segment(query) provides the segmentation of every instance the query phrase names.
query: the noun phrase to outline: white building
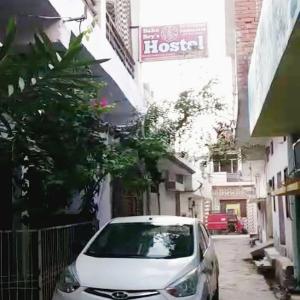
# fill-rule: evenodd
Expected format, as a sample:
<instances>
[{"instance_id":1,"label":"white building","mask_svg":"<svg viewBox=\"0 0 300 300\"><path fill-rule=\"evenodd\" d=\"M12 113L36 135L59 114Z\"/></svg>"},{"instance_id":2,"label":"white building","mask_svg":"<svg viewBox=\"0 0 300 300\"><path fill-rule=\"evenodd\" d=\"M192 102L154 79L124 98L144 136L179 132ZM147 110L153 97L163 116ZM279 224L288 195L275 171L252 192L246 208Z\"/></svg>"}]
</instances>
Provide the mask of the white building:
<instances>
[{"instance_id":1,"label":"white building","mask_svg":"<svg viewBox=\"0 0 300 300\"><path fill-rule=\"evenodd\" d=\"M211 211L230 212L237 214L241 219L250 234L258 234L257 219L257 207L256 203L260 201L264 201L266 196L265 188L264 165L264 161L252 160L245 158L241 159L241 154L233 151L233 152L227 155L226 159L214 159L208 163L206 171L207 173L207 177L204 183L208 194L210 193L212 202Z\"/></svg>"},{"instance_id":2,"label":"white building","mask_svg":"<svg viewBox=\"0 0 300 300\"><path fill-rule=\"evenodd\" d=\"M273 235L274 245L281 255L286 256L293 260L293 251L292 228L292 220L290 202L288 196L275 195L275 190L280 188L286 180L288 176L288 142L286 137L275 137L267 140L266 147L266 172L269 188L268 202L273 204L272 205Z\"/></svg>"},{"instance_id":3,"label":"white building","mask_svg":"<svg viewBox=\"0 0 300 300\"><path fill-rule=\"evenodd\" d=\"M204 198L201 192L202 183L199 179L199 174L197 169L185 160L175 155L166 159L162 159L159 163L159 169L162 173L163 180L159 187L159 191L152 189L151 194L150 213L153 214L172 215L192 217L199 218L202 222L204 217L203 211L204 207Z\"/></svg>"}]
</instances>

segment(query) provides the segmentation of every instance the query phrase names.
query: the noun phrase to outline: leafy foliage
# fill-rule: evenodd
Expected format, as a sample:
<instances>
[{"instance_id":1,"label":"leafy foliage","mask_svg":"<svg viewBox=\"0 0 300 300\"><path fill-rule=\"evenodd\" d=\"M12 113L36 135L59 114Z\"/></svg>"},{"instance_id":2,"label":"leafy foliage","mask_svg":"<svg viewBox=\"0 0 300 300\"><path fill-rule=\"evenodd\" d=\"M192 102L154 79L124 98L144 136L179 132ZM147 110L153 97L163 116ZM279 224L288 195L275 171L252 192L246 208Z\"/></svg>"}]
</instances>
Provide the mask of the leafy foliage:
<instances>
[{"instance_id":1,"label":"leafy foliage","mask_svg":"<svg viewBox=\"0 0 300 300\"><path fill-rule=\"evenodd\" d=\"M190 139L189 135L193 130L196 125L196 120L203 115L214 114L219 111L223 110L224 106L220 98L215 95L213 91L213 86L217 83L213 80L210 80L197 92L193 90L183 91L175 102L165 102L165 105L151 104L146 115L145 126L145 130L146 134L150 132L155 132L157 136L164 138L173 148L176 142L178 144L188 142ZM175 149L176 151L181 150Z\"/></svg>"},{"instance_id":2,"label":"leafy foliage","mask_svg":"<svg viewBox=\"0 0 300 300\"><path fill-rule=\"evenodd\" d=\"M72 40L67 50L58 52L43 32L34 36L35 44L29 44L26 52L20 53L13 52L12 47L16 30L16 24L11 20L7 27L7 32L5 41L0 49L0 167L5 165L5 159L10 158L12 169L17 170L14 182L19 193L15 193L15 210L27 210L30 216L63 209L68 204L74 194L85 190L85 196L90 200L85 202L87 211L91 210L92 197L97 188L97 184L108 172L112 164L106 161L111 155L103 134L104 128L100 118L102 114L110 111L112 107L102 105L100 101L96 100L98 92L104 85L91 72L89 67L93 64L105 62L107 60L91 61L80 60L81 43L85 33Z\"/></svg>"},{"instance_id":3,"label":"leafy foliage","mask_svg":"<svg viewBox=\"0 0 300 300\"><path fill-rule=\"evenodd\" d=\"M217 137L217 141L216 142L211 144L207 144L209 151L210 160L211 158L216 159L214 160L224 159L226 160L228 155L232 154L234 152L236 153L238 149L236 145L235 137L234 133L235 129L235 123L236 122L232 121L228 123L224 122L218 122L217 126L214 129L216 133Z\"/></svg>"}]
</instances>

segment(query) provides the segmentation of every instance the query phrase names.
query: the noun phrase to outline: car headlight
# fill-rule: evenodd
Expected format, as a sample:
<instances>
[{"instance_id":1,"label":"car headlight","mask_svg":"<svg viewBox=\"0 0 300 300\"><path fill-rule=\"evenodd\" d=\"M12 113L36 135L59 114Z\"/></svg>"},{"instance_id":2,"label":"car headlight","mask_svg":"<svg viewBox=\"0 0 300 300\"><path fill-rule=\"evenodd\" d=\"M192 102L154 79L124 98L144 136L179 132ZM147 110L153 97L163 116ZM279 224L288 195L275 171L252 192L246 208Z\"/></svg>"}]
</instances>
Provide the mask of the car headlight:
<instances>
[{"instance_id":1,"label":"car headlight","mask_svg":"<svg viewBox=\"0 0 300 300\"><path fill-rule=\"evenodd\" d=\"M197 269L194 269L194 270L190 272L180 279L175 282L169 286L166 290L169 294L175 297L185 297L190 296L195 294L197 290L198 280L198 274Z\"/></svg>"},{"instance_id":2,"label":"car headlight","mask_svg":"<svg viewBox=\"0 0 300 300\"><path fill-rule=\"evenodd\" d=\"M79 281L78 278L76 271L75 263L73 263L65 269L61 275L57 284L57 289L58 289L66 293L70 293L73 292L80 287Z\"/></svg>"}]
</instances>

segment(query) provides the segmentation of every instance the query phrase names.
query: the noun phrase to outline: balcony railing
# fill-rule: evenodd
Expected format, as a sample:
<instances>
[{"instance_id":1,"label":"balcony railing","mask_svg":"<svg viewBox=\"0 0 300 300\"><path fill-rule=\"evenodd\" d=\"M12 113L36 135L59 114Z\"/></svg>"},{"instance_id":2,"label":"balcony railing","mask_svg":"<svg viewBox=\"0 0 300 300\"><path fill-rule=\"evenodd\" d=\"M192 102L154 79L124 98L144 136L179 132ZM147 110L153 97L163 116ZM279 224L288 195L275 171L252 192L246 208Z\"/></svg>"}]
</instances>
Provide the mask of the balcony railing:
<instances>
[{"instance_id":1,"label":"balcony railing","mask_svg":"<svg viewBox=\"0 0 300 300\"><path fill-rule=\"evenodd\" d=\"M244 176L240 173L228 173L226 174L227 178L227 182L252 182L251 177L248 176Z\"/></svg>"},{"instance_id":2,"label":"balcony railing","mask_svg":"<svg viewBox=\"0 0 300 300\"><path fill-rule=\"evenodd\" d=\"M83 0L83 1L91 12L93 16L96 16L97 14L97 12L95 8L96 4L95 0Z\"/></svg>"},{"instance_id":3,"label":"balcony railing","mask_svg":"<svg viewBox=\"0 0 300 300\"><path fill-rule=\"evenodd\" d=\"M226 174L227 178L227 182L237 182L241 181L241 177L242 177L240 173L228 173Z\"/></svg>"},{"instance_id":4,"label":"balcony railing","mask_svg":"<svg viewBox=\"0 0 300 300\"><path fill-rule=\"evenodd\" d=\"M112 46L123 63L130 75L134 78L134 68L135 64L134 60L131 55L116 28L114 22L111 17L107 12L106 15L106 36L108 40Z\"/></svg>"}]
</instances>

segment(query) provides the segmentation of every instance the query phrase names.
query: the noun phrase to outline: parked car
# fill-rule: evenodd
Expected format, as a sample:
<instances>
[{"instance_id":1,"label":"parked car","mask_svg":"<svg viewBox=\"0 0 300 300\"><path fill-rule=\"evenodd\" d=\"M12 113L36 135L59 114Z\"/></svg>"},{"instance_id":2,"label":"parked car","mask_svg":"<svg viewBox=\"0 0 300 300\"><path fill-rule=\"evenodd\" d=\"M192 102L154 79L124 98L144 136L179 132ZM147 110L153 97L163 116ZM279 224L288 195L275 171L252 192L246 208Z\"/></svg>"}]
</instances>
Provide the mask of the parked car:
<instances>
[{"instance_id":1,"label":"parked car","mask_svg":"<svg viewBox=\"0 0 300 300\"><path fill-rule=\"evenodd\" d=\"M81 252L74 263L66 268L60 278L53 296L53 300L77 300L100 299L127 300L140 298L144 300L172 300L178 298L192 300L218 300L218 279L219 271L217 258L214 249L213 242L203 224L196 219L182 217L164 216L139 216L137 217L127 217L114 219L94 235Z\"/></svg>"}]
</instances>

